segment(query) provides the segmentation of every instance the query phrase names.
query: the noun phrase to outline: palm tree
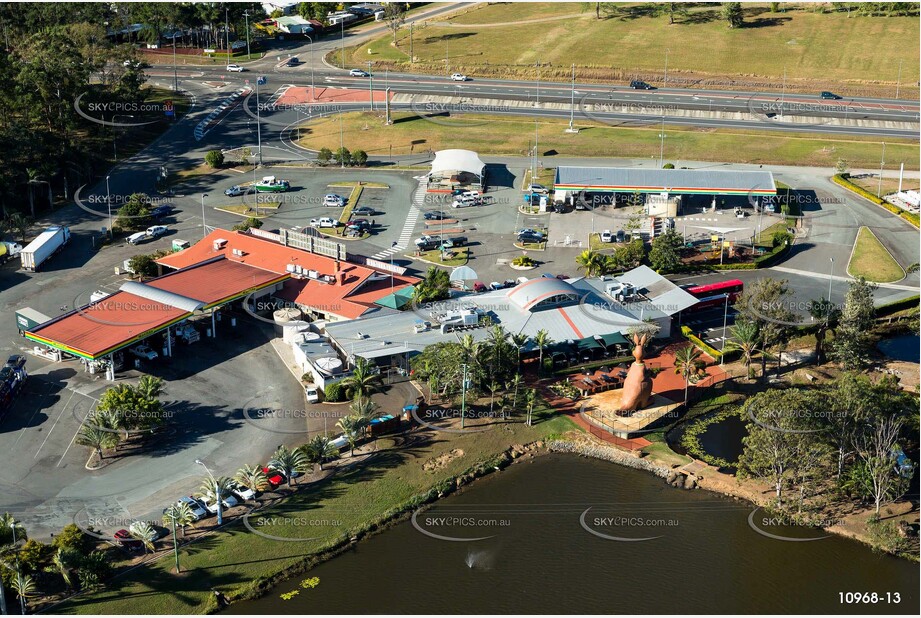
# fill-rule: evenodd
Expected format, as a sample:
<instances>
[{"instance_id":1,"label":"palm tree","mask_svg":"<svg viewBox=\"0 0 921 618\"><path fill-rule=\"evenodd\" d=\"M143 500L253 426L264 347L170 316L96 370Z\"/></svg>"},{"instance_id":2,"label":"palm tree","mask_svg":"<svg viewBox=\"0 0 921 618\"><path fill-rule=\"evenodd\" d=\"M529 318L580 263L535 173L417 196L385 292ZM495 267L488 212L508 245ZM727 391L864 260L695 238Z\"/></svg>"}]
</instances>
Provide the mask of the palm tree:
<instances>
[{"instance_id":1,"label":"palm tree","mask_svg":"<svg viewBox=\"0 0 921 618\"><path fill-rule=\"evenodd\" d=\"M513 398L512 409L517 411L517 399L519 387L523 382L523 379L521 373L516 373L511 380L507 385L507 390L512 390L514 394L513 393Z\"/></svg>"},{"instance_id":2,"label":"palm tree","mask_svg":"<svg viewBox=\"0 0 921 618\"><path fill-rule=\"evenodd\" d=\"M697 374L699 370L701 352L692 344L678 350L675 354L675 373L683 376L685 380L685 390L684 403L687 404L688 398L688 389L690 377Z\"/></svg>"},{"instance_id":3,"label":"palm tree","mask_svg":"<svg viewBox=\"0 0 921 618\"><path fill-rule=\"evenodd\" d=\"M73 586L73 580L70 567L71 561L67 550L63 548L59 548L51 558L52 565L61 575L67 588L72 590Z\"/></svg>"},{"instance_id":4,"label":"palm tree","mask_svg":"<svg viewBox=\"0 0 921 618\"><path fill-rule=\"evenodd\" d=\"M354 457L354 448L358 440L364 431L368 421L361 416L353 415L349 415L339 419L337 425L342 431L348 441L350 448L350 456Z\"/></svg>"},{"instance_id":5,"label":"palm tree","mask_svg":"<svg viewBox=\"0 0 921 618\"><path fill-rule=\"evenodd\" d=\"M0 518L0 565L10 570L14 570L18 573L18 557L15 564L8 563L5 558L9 554L18 552L18 543L27 537L25 529L10 513L6 512ZM6 601L2 578L0 578L0 608L5 615L7 612Z\"/></svg>"},{"instance_id":6,"label":"palm tree","mask_svg":"<svg viewBox=\"0 0 921 618\"><path fill-rule=\"evenodd\" d=\"M103 453L105 449L114 448L119 442L118 434L96 424L94 416L89 423L82 426L76 438L76 443L80 445L92 448L94 452L100 459L104 459Z\"/></svg>"},{"instance_id":7,"label":"palm tree","mask_svg":"<svg viewBox=\"0 0 921 618\"><path fill-rule=\"evenodd\" d=\"M372 392L376 392L380 389L382 382L380 374L372 371L372 364L362 357L357 357L353 371L351 376L342 381L343 386L351 390L355 398L362 397Z\"/></svg>"},{"instance_id":8,"label":"palm tree","mask_svg":"<svg viewBox=\"0 0 921 618\"><path fill-rule=\"evenodd\" d=\"M350 410L356 415L369 421L377 416L378 405L372 401L369 397L357 397L350 405Z\"/></svg>"},{"instance_id":9,"label":"palm tree","mask_svg":"<svg viewBox=\"0 0 921 618\"><path fill-rule=\"evenodd\" d=\"M244 487L256 493L260 492L269 487L269 483L265 474L260 466L252 466L247 464L238 470L234 478L235 481Z\"/></svg>"},{"instance_id":10,"label":"palm tree","mask_svg":"<svg viewBox=\"0 0 921 618\"><path fill-rule=\"evenodd\" d=\"M816 341L815 350L816 364L819 365L826 363L825 344L825 339L828 332L834 328L840 318L841 312L837 307L826 299L811 300L807 306L808 311L818 325L815 335Z\"/></svg>"},{"instance_id":11,"label":"palm tree","mask_svg":"<svg viewBox=\"0 0 921 618\"><path fill-rule=\"evenodd\" d=\"M730 328L731 338L725 342L725 351L739 350L742 354L743 362L746 368L748 378L751 379L755 376L752 367L754 355L759 351L758 347L760 343L760 335L757 323L749 321L739 321Z\"/></svg>"},{"instance_id":12,"label":"palm tree","mask_svg":"<svg viewBox=\"0 0 921 618\"><path fill-rule=\"evenodd\" d=\"M162 393L164 383L163 379L144 374L140 379L138 384L135 388L135 393L142 398L149 400L157 400Z\"/></svg>"},{"instance_id":13,"label":"palm tree","mask_svg":"<svg viewBox=\"0 0 921 618\"><path fill-rule=\"evenodd\" d=\"M487 387L490 392L490 419L492 419L492 415L495 396L497 392L501 390L502 386L498 383L496 381L492 381Z\"/></svg>"},{"instance_id":14,"label":"palm tree","mask_svg":"<svg viewBox=\"0 0 921 618\"><path fill-rule=\"evenodd\" d=\"M25 243L27 233L32 223L32 219L24 214L17 212L13 212L4 221L6 227L12 232L16 232L21 243Z\"/></svg>"},{"instance_id":15,"label":"palm tree","mask_svg":"<svg viewBox=\"0 0 921 618\"><path fill-rule=\"evenodd\" d=\"M499 368L503 363L505 353L508 343L508 334L502 326L497 324L490 329L487 344L489 349L492 362L493 372L495 374L499 372Z\"/></svg>"},{"instance_id":16,"label":"palm tree","mask_svg":"<svg viewBox=\"0 0 921 618\"><path fill-rule=\"evenodd\" d=\"M527 343L529 339L529 335L522 333L516 333L511 335L511 340L512 344L516 347L517 353L517 360L519 367L521 362L521 350Z\"/></svg>"},{"instance_id":17,"label":"palm tree","mask_svg":"<svg viewBox=\"0 0 921 618\"><path fill-rule=\"evenodd\" d=\"M286 477L288 485L296 485L296 482L292 483L295 474L305 471L307 462L303 452L299 449L292 450L284 445L279 445L268 465L269 467L279 471Z\"/></svg>"},{"instance_id":18,"label":"palm tree","mask_svg":"<svg viewBox=\"0 0 921 618\"><path fill-rule=\"evenodd\" d=\"M576 263L579 269L584 271L587 277L591 277L602 273L605 267L605 257L601 254L587 248L576 257Z\"/></svg>"},{"instance_id":19,"label":"palm tree","mask_svg":"<svg viewBox=\"0 0 921 618\"><path fill-rule=\"evenodd\" d=\"M41 184L41 173L39 170L32 168L26 168L29 201L31 217L34 219L36 214L34 200L33 184Z\"/></svg>"},{"instance_id":20,"label":"palm tree","mask_svg":"<svg viewBox=\"0 0 921 618\"><path fill-rule=\"evenodd\" d=\"M338 450L326 436L321 435L317 435L301 448L308 462L315 465L319 465L319 468L322 472L324 462L328 460L338 457Z\"/></svg>"},{"instance_id":21,"label":"palm tree","mask_svg":"<svg viewBox=\"0 0 921 618\"><path fill-rule=\"evenodd\" d=\"M37 595L37 588L31 576L23 574L17 570L11 582L11 586L16 592L21 602L24 614L26 613L28 600Z\"/></svg>"},{"instance_id":22,"label":"palm tree","mask_svg":"<svg viewBox=\"0 0 921 618\"><path fill-rule=\"evenodd\" d=\"M129 532L132 537L142 543L145 549L145 556L150 551L154 551L154 542L157 536L156 532L149 523L142 521L138 521L132 523L129 527Z\"/></svg>"},{"instance_id":23,"label":"palm tree","mask_svg":"<svg viewBox=\"0 0 921 618\"><path fill-rule=\"evenodd\" d=\"M203 478L200 491L210 499L215 501L217 512L217 525L223 525L223 498L231 493L232 482L230 478L221 476L215 477L209 474Z\"/></svg>"},{"instance_id":24,"label":"palm tree","mask_svg":"<svg viewBox=\"0 0 921 618\"><path fill-rule=\"evenodd\" d=\"M539 359L538 376L543 371L543 352L553 341L549 334L545 329L540 329L534 337L534 342L539 350Z\"/></svg>"},{"instance_id":25,"label":"palm tree","mask_svg":"<svg viewBox=\"0 0 921 618\"><path fill-rule=\"evenodd\" d=\"M525 400L527 407L528 412L527 417L526 424L531 427L532 421L533 409L535 404L537 400L537 392L535 388L531 388L526 391Z\"/></svg>"},{"instance_id":26,"label":"palm tree","mask_svg":"<svg viewBox=\"0 0 921 618\"><path fill-rule=\"evenodd\" d=\"M179 526L183 532L183 536L185 536L185 527L193 522L195 518L189 505L184 502L178 502L165 509L163 515L163 520L164 524L170 526L173 538L173 544L175 564L177 573L181 572L178 549L178 541L176 533L176 527Z\"/></svg>"}]
</instances>

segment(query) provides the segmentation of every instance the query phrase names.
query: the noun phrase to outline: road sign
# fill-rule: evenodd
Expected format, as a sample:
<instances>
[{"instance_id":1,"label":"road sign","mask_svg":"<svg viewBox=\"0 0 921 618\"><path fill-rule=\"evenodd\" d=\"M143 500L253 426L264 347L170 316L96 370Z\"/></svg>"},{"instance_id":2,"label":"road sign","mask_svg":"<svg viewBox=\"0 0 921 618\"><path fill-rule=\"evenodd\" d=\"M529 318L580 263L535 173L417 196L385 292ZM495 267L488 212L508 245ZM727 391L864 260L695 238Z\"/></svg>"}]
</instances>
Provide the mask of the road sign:
<instances>
[{"instance_id":1,"label":"road sign","mask_svg":"<svg viewBox=\"0 0 921 618\"><path fill-rule=\"evenodd\" d=\"M257 85L265 85L267 82L267 78L264 76L260 76L257 80Z\"/></svg>"},{"instance_id":2,"label":"road sign","mask_svg":"<svg viewBox=\"0 0 921 618\"><path fill-rule=\"evenodd\" d=\"M164 109L166 117L174 117L174 108L172 100L167 100L164 104Z\"/></svg>"}]
</instances>

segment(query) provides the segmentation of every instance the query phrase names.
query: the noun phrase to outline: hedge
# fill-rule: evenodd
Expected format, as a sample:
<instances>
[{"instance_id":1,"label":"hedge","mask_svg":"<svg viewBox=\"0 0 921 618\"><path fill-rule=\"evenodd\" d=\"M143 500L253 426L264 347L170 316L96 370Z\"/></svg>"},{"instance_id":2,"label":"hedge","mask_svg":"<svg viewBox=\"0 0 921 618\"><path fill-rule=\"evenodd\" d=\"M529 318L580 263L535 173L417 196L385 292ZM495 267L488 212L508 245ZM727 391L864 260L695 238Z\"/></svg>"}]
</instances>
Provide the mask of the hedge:
<instances>
[{"instance_id":1,"label":"hedge","mask_svg":"<svg viewBox=\"0 0 921 618\"><path fill-rule=\"evenodd\" d=\"M919 227L919 215L908 212L891 204L848 180L849 174L843 173L834 175L832 179L835 183L845 188L899 216L907 221L916 227Z\"/></svg>"},{"instance_id":2,"label":"hedge","mask_svg":"<svg viewBox=\"0 0 921 618\"><path fill-rule=\"evenodd\" d=\"M715 349L693 334L692 328L682 325L681 330L682 334L692 343L702 351L716 360L720 360L722 353Z\"/></svg>"},{"instance_id":3,"label":"hedge","mask_svg":"<svg viewBox=\"0 0 921 618\"><path fill-rule=\"evenodd\" d=\"M917 295L907 298L898 300L875 308L875 315L879 317L907 309L918 307L921 297Z\"/></svg>"}]
</instances>

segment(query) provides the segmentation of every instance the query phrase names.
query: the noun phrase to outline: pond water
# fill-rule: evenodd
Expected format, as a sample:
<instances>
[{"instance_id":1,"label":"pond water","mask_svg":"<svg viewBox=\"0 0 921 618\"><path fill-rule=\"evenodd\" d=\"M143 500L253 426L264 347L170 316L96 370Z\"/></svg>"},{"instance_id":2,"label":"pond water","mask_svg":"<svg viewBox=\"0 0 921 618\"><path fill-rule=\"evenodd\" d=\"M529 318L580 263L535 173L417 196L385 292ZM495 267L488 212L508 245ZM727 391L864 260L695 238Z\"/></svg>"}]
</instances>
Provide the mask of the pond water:
<instances>
[{"instance_id":1,"label":"pond water","mask_svg":"<svg viewBox=\"0 0 921 618\"><path fill-rule=\"evenodd\" d=\"M880 351L888 358L901 361L918 363L921 362L921 336L914 334L907 334L894 337L880 341L877 346Z\"/></svg>"},{"instance_id":2,"label":"pond water","mask_svg":"<svg viewBox=\"0 0 921 618\"><path fill-rule=\"evenodd\" d=\"M446 613L684 613L918 613L918 565L874 552L855 541L825 535L819 530L771 526L764 511L754 512L750 505L706 492L674 489L653 475L605 462L568 455L549 455L518 464L438 503L411 522L401 523L279 587L257 600L233 605L226 612L239 614ZM899 593L899 603L841 604L839 592ZM318 576L319 585L285 601L279 595L299 588L300 580ZM798 543L768 537L755 528L783 537L818 539Z\"/></svg>"}]
</instances>

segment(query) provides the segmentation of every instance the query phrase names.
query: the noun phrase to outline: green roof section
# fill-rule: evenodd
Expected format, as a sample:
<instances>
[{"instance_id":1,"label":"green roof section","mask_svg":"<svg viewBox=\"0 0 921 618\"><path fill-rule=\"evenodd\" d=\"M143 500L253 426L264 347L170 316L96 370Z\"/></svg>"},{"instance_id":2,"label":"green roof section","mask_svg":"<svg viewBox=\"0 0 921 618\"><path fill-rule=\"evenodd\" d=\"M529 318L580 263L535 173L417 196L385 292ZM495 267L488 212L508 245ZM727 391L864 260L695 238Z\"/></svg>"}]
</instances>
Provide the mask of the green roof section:
<instances>
[{"instance_id":1,"label":"green roof section","mask_svg":"<svg viewBox=\"0 0 921 618\"><path fill-rule=\"evenodd\" d=\"M401 289L376 301L375 304L388 308L399 310L411 303L415 288L411 286L401 288Z\"/></svg>"}]
</instances>

